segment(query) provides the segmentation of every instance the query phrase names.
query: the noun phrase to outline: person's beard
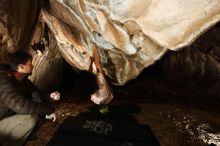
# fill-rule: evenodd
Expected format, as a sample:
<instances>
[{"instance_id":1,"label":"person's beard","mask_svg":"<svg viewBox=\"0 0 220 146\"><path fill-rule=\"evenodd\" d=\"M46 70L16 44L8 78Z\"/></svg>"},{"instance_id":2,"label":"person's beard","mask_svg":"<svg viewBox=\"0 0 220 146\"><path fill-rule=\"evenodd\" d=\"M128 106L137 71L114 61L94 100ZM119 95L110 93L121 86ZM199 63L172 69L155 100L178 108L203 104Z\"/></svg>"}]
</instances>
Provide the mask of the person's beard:
<instances>
[{"instance_id":1,"label":"person's beard","mask_svg":"<svg viewBox=\"0 0 220 146\"><path fill-rule=\"evenodd\" d=\"M26 76L31 76L33 71L29 72L31 73L25 73Z\"/></svg>"}]
</instances>

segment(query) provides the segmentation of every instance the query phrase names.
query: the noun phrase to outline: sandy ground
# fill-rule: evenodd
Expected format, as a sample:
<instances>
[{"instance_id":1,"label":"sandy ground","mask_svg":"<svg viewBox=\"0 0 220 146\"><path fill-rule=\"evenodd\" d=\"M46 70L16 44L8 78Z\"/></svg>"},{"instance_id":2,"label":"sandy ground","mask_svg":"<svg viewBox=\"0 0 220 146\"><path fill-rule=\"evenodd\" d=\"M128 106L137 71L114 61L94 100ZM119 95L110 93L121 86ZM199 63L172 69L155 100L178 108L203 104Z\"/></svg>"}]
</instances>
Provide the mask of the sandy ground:
<instances>
[{"instance_id":1,"label":"sandy ground","mask_svg":"<svg viewBox=\"0 0 220 146\"><path fill-rule=\"evenodd\" d=\"M161 146L206 146L216 144L214 145L220 146L220 104L219 100L211 97L191 97L184 95L186 97L180 97L177 93L173 93L166 94L168 96L158 96L156 93L160 92L161 94L166 95L164 93L171 92L161 88L140 84L135 85L121 88L116 88L115 93L115 98L112 102L112 104L125 103L135 103L141 107L141 112L134 115L140 123L149 125L159 142ZM58 121L54 123L50 121L45 121L44 123L36 133L37 137L37 140L28 141L26 146L45 146L51 138L59 125L66 117L71 116L77 116L81 112L88 111L88 108L94 104L90 101L89 96L83 97L68 90L63 92L63 95L60 101L56 103L57 110L60 115Z\"/></svg>"}]
</instances>

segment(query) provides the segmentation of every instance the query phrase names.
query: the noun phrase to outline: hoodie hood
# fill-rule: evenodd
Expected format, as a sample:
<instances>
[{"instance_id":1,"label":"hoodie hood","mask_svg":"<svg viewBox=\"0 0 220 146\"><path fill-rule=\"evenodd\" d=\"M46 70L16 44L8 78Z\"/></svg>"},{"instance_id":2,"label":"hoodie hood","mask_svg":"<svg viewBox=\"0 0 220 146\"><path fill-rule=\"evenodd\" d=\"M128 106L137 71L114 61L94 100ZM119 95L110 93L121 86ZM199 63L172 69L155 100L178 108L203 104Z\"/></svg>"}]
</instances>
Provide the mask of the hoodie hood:
<instances>
[{"instance_id":1,"label":"hoodie hood","mask_svg":"<svg viewBox=\"0 0 220 146\"><path fill-rule=\"evenodd\" d=\"M0 73L6 73L11 72L10 66L7 64L0 64Z\"/></svg>"}]
</instances>

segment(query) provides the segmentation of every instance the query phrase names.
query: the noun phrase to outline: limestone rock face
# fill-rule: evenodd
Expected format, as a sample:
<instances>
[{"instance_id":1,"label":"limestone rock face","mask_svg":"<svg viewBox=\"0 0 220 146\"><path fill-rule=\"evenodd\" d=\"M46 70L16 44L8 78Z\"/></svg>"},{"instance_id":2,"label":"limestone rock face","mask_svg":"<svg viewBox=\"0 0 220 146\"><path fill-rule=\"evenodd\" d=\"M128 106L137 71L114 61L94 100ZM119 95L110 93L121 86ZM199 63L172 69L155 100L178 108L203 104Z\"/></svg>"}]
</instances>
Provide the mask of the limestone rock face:
<instances>
[{"instance_id":1,"label":"limestone rock face","mask_svg":"<svg viewBox=\"0 0 220 146\"><path fill-rule=\"evenodd\" d=\"M54 38L53 43L57 45L57 48L65 60L73 67L80 70L89 70L91 62L91 57L93 57L92 49L93 43L97 46L100 56L101 62L105 75L107 75L112 83L122 85L128 81L137 77L143 69L153 64L163 56L168 50L179 50L191 44L200 36L220 20L220 0L128 0L59 0L37 1L23 0L19 1L13 0L9 1L3 0L0 4L0 10L1 18L0 20L1 36L8 36L13 50L22 49L29 49L31 42L44 39L45 35L35 35L38 33L44 34L50 32ZM35 26L40 19L48 28L48 32L43 29L39 29ZM219 62L216 60L214 66L219 66ZM196 68L194 65L192 68Z\"/></svg>"},{"instance_id":2,"label":"limestone rock face","mask_svg":"<svg viewBox=\"0 0 220 146\"><path fill-rule=\"evenodd\" d=\"M118 84L123 84L130 80L135 78L142 70L155 62L163 56L167 50L177 50L192 43L197 38L206 30L220 20L220 0L214 0L210 1L204 0L187 0L183 1L179 0L112 0L108 1L82 0L49 0L49 7L42 10L42 16L46 23L54 34L61 52L66 60L73 66L79 69L88 70L92 53L91 48L93 42L98 46L102 64L106 75L111 78L113 83Z\"/></svg>"},{"instance_id":3,"label":"limestone rock face","mask_svg":"<svg viewBox=\"0 0 220 146\"><path fill-rule=\"evenodd\" d=\"M8 47L7 47L10 52L12 52L18 50L24 50L30 45L31 37L36 25L41 6L41 0L18 0L20 1L12 0L11 1L5 0L1 0L0 5L0 35L4 37L5 41L7 40Z\"/></svg>"},{"instance_id":4,"label":"limestone rock face","mask_svg":"<svg viewBox=\"0 0 220 146\"><path fill-rule=\"evenodd\" d=\"M41 20L39 15L41 10L42 4L41 0L9 0L11 1L5 0L1 0L0 5L0 63L5 62L5 57L8 52L13 52L19 50L29 50L29 52L33 54L34 58L33 63L35 67L33 71L33 74L31 78L38 87L43 90L52 90L56 87L61 83L62 71L62 58L59 52L56 48L56 41L50 31L46 31L45 22ZM30 45L34 43L40 42L44 40L45 44L45 51L41 52L37 52L31 49ZM47 43L50 42L50 44Z\"/></svg>"}]
</instances>

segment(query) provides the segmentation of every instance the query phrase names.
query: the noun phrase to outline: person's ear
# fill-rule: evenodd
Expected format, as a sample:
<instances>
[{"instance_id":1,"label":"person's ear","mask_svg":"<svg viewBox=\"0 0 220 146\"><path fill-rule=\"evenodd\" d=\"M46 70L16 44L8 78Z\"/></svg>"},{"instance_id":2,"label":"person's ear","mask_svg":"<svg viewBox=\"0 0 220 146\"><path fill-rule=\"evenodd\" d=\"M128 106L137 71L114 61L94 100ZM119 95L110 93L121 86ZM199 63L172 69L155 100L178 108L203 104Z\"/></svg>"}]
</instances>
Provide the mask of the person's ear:
<instances>
[{"instance_id":1,"label":"person's ear","mask_svg":"<svg viewBox=\"0 0 220 146\"><path fill-rule=\"evenodd\" d=\"M23 69L25 67L21 64L18 64L18 68Z\"/></svg>"},{"instance_id":2,"label":"person's ear","mask_svg":"<svg viewBox=\"0 0 220 146\"><path fill-rule=\"evenodd\" d=\"M24 65L22 64L20 64L21 69L24 69Z\"/></svg>"},{"instance_id":3,"label":"person's ear","mask_svg":"<svg viewBox=\"0 0 220 146\"><path fill-rule=\"evenodd\" d=\"M19 72L24 69L24 66L22 64L18 64L17 69L18 73Z\"/></svg>"}]
</instances>

